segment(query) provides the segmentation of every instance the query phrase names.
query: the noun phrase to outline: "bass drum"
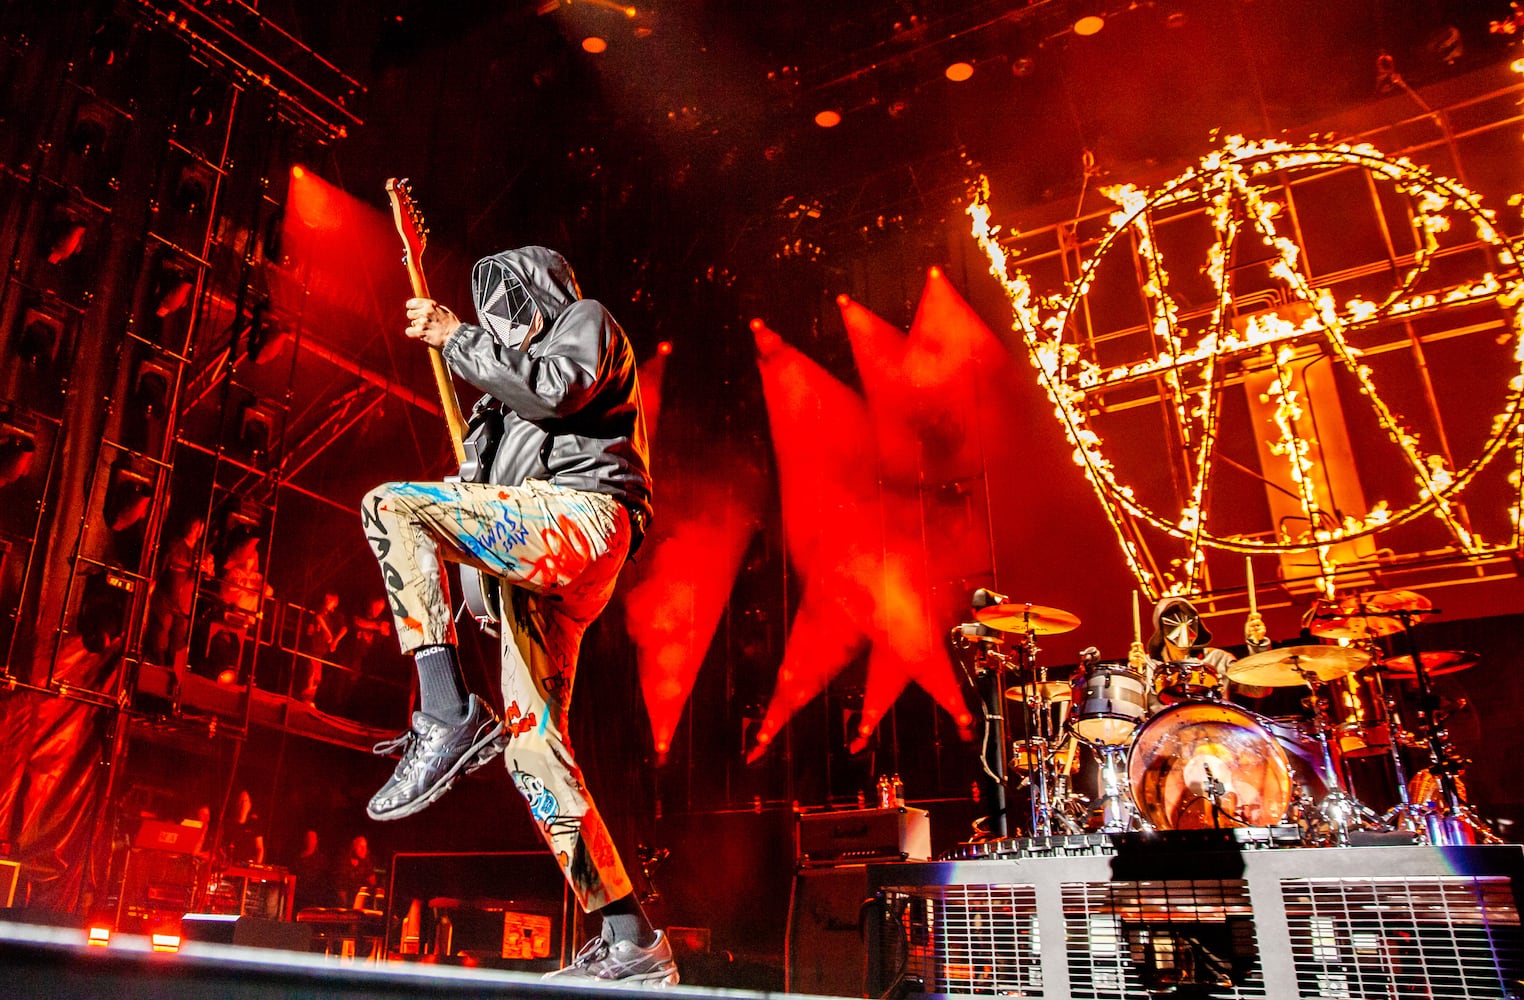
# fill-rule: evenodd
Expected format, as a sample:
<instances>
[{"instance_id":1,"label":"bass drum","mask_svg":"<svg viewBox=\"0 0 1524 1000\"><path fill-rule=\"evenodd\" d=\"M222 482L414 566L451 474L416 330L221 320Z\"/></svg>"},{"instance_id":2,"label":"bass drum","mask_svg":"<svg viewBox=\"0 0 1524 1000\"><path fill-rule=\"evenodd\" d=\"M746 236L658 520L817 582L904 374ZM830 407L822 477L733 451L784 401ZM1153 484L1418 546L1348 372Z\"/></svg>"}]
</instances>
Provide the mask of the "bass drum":
<instances>
[{"instance_id":1,"label":"bass drum","mask_svg":"<svg viewBox=\"0 0 1524 1000\"><path fill-rule=\"evenodd\" d=\"M1139 728L1128 754L1128 777L1134 800L1142 816L1157 830L1175 830L1275 825L1283 821L1293 800L1293 785L1287 758L1279 743L1250 712L1223 702L1193 701L1176 704L1164 709Z\"/></svg>"}]
</instances>

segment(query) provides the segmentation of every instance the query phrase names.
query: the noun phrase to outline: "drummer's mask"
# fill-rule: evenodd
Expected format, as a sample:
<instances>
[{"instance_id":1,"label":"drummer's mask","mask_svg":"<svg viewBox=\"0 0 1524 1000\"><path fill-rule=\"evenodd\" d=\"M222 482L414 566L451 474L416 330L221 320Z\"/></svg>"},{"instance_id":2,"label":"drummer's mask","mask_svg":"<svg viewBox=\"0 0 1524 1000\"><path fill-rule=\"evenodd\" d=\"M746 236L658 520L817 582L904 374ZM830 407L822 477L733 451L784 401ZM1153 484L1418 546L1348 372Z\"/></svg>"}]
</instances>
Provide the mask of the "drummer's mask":
<instances>
[{"instance_id":1,"label":"drummer's mask","mask_svg":"<svg viewBox=\"0 0 1524 1000\"><path fill-rule=\"evenodd\" d=\"M1161 647L1155 654L1168 662L1189 656L1192 652L1210 641L1210 634L1201 621L1200 617L1193 605L1182 599L1167 600L1156 609L1156 640Z\"/></svg>"}]
</instances>

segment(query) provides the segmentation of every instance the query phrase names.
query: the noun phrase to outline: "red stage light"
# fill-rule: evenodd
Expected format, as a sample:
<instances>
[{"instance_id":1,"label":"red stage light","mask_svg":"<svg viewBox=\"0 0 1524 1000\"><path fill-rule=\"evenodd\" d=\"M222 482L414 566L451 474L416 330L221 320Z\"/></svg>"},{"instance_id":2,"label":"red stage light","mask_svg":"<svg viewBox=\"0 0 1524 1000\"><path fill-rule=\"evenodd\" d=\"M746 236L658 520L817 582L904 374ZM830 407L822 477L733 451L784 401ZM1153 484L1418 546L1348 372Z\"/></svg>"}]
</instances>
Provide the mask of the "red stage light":
<instances>
[{"instance_id":1,"label":"red stage light","mask_svg":"<svg viewBox=\"0 0 1524 1000\"><path fill-rule=\"evenodd\" d=\"M814 120L817 125L822 128L833 128L840 124L842 120L842 116L840 112L834 109L823 109L814 116Z\"/></svg>"},{"instance_id":2,"label":"red stage light","mask_svg":"<svg viewBox=\"0 0 1524 1000\"><path fill-rule=\"evenodd\" d=\"M974 67L970 63L963 61L957 61L948 65L944 71L947 79L953 82L964 82L971 78L974 73Z\"/></svg>"},{"instance_id":3,"label":"red stage light","mask_svg":"<svg viewBox=\"0 0 1524 1000\"><path fill-rule=\"evenodd\" d=\"M111 934L111 926L95 925L88 928L87 945L91 946L104 947L109 945Z\"/></svg>"},{"instance_id":4,"label":"red stage light","mask_svg":"<svg viewBox=\"0 0 1524 1000\"><path fill-rule=\"evenodd\" d=\"M299 165L294 165L291 169L291 175L294 180L302 180L306 175L305 169Z\"/></svg>"},{"instance_id":5,"label":"red stage light","mask_svg":"<svg viewBox=\"0 0 1524 1000\"><path fill-rule=\"evenodd\" d=\"M607 50L608 44L606 40L598 36L587 36L582 41L581 46L584 51L593 54L601 54Z\"/></svg>"},{"instance_id":6,"label":"red stage light","mask_svg":"<svg viewBox=\"0 0 1524 1000\"><path fill-rule=\"evenodd\" d=\"M671 354L673 349L671 342L667 341L660 341L657 346L657 353L662 356L667 356Z\"/></svg>"}]
</instances>

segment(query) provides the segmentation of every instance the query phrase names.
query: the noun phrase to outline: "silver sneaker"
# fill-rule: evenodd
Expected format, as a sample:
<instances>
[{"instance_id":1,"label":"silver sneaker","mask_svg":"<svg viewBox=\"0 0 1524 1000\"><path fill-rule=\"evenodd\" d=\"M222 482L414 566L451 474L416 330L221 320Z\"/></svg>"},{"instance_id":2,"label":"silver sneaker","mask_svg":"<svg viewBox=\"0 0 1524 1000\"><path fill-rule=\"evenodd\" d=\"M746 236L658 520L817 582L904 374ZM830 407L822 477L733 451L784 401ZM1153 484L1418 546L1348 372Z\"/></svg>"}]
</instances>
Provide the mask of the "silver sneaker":
<instances>
[{"instance_id":1,"label":"silver sneaker","mask_svg":"<svg viewBox=\"0 0 1524 1000\"><path fill-rule=\"evenodd\" d=\"M610 942L599 936L586 943L568 967L546 974L542 979L570 983L606 982L645 988L662 988L679 983L679 975L669 940L663 931L657 931L650 946L642 947L629 940Z\"/></svg>"},{"instance_id":2,"label":"silver sneaker","mask_svg":"<svg viewBox=\"0 0 1524 1000\"><path fill-rule=\"evenodd\" d=\"M366 812L374 820L396 820L418 812L442 796L460 775L486 764L502 751L503 723L488 705L472 694L468 699L466 720L453 726L421 712L414 713L410 730L393 739L376 744L372 752L384 755L402 749L402 756L392 776L369 801Z\"/></svg>"}]
</instances>

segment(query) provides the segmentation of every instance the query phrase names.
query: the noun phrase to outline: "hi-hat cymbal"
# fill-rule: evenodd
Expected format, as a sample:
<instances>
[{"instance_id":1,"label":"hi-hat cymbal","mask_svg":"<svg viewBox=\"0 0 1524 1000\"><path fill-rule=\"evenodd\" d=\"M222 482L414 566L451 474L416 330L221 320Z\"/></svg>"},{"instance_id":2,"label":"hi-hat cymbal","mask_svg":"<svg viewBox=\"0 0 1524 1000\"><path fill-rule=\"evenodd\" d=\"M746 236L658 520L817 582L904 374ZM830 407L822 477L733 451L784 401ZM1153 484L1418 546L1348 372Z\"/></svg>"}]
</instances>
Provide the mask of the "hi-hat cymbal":
<instances>
[{"instance_id":1,"label":"hi-hat cymbal","mask_svg":"<svg viewBox=\"0 0 1524 1000\"><path fill-rule=\"evenodd\" d=\"M1006 688L1004 695L1007 699L1018 702L1026 702L1029 693L1036 693L1040 699L1050 702L1071 701L1072 693L1071 684L1058 681L1047 681L1045 682L1031 682Z\"/></svg>"},{"instance_id":2,"label":"hi-hat cymbal","mask_svg":"<svg viewBox=\"0 0 1524 1000\"><path fill-rule=\"evenodd\" d=\"M1027 634L1046 635L1068 632L1079 626L1080 620L1071 613L1053 608L1024 603L1009 602L996 604L977 610L974 615L979 622L1001 631Z\"/></svg>"},{"instance_id":3,"label":"hi-hat cymbal","mask_svg":"<svg viewBox=\"0 0 1524 1000\"><path fill-rule=\"evenodd\" d=\"M1457 672L1475 666L1481 660L1478 653L1460 650L1447 650L1443 651L1425 651L1420 654L1427 676L1435 676ZM1389 673L1402 679L1417 678L1412 656L1399 656L1386 659L1383 664Z\"/></svg>"},{"instance_id":4,"label":"hi-hat cymbal","mask_svg":"<svg viewBox=\"0 0 1524 1000\"><path fill-rule=\"evenodd\" d=\"M1323 682L1340 678L1356 671L1371 661L1370 654L1353 648L1329 645L1310 645L1273 649L1237 660L1228 667L1228 678L1238 683L1266 687L1293 686L1307 684L1309 676Z\"/></svg>"}]
</instances>

